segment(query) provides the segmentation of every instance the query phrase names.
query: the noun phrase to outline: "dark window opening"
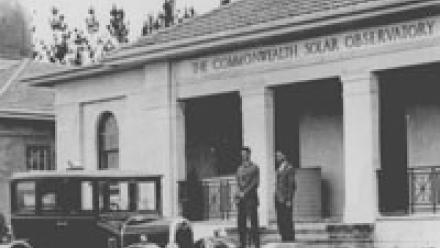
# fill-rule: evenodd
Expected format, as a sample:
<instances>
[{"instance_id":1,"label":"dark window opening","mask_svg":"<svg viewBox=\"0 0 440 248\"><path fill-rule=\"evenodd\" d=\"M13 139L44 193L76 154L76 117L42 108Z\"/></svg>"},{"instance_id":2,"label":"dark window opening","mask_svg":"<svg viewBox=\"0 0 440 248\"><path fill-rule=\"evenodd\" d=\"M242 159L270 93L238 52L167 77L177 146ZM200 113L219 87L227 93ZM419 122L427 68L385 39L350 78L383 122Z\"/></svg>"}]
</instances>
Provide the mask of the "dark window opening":
<instances>
[{"instance_id":1,"label":"dark window opening","mask_svg":"<svg viewBox=\"0 0 440 248\"><path fill-rule=\"evenodd\" d=\"M194 99L185 102L186 150L187 170L187 174L196 173L199 178L208 178L229 175L233 175L240 163L240 152L242 133L241 106L240 96L236 93L225 94Z\"/></svg>"},{"instance_id":2,"label":"dark window opening","mask_svg":"<svg viewBox=\"0 0 440 248\"><path fill-rule=\"evenodd\" d=\"M119 134L117 122L113 114L107 112L102 115L99 125L98 136L99 158L99 169L115 169L119 168Z\"/></svg>"},{"instance_id":3,"label":"dark window opening","mask_svg":"<svg viewBox=\"0 0 440 248\"><path fill-rule=\"evenodd\" d=\"M26 164L27 170L54 170L55 168L51 154L51 150L49 146L39 145L28 145L26 148Z\"/></svg>"}]
</instances>

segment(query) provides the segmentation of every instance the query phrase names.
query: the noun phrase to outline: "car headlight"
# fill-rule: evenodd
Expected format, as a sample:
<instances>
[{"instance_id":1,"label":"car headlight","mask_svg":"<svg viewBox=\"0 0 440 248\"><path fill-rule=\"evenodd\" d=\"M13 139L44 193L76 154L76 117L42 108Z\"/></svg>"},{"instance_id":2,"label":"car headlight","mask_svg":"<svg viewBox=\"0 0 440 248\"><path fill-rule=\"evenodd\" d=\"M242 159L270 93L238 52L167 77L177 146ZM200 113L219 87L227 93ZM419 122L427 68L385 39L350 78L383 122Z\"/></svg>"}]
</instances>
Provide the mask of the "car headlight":
<instances>
[{"instance_id":1,"label":"car headlight","mask_svg":"<svg viewBox=\"0 0 440 248\"><path fill-rule=\"evenodd\" d=\"M139 237L139 241L142 242L148 242L148 238L146 234L140 234Z\"/></svg>"},{"instance_id":2,"label":"car headlight","mask_svg":"<svg viewBox=\"0 0 440 248\"><path fill-rule=\"evenodd\" d=\"M215 229L213 232L213 236L216 237L227 237L227 233L225 229L223 228L217 228L219 229Z\"/></svg>"},{"instance_id":3,"label":"car headlight","mask_svg":"<svg viewBox=\"0 0 440 248\"><path fill-rule=\"evenodd\" d=\"M117 241L114 237L110 237L109 239L108 237L107 243L107 247L110 248L117 248Z\"/></svg>"}]
</instances>

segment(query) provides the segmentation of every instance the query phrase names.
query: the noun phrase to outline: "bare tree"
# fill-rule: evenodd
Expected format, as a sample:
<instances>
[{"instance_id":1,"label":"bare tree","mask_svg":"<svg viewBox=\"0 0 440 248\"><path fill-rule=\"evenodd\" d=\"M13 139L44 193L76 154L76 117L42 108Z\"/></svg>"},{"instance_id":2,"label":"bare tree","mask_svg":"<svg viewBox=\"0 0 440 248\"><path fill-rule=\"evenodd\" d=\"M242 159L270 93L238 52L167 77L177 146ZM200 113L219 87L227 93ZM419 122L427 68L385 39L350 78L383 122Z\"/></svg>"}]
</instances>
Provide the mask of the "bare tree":
<instances>
[{"instance_id":1,"label":"bare tree","mask_svg":"<svg viewBox=\"0 0 440 248\"><path fill-rule=\"evenodd\" d=\"M33 54L35 60L71 65L79 66L98 62L105 54L116 48L119 44L128 42L128 28L124 18L124 10L113 7L110 13L111 19L107 27L108 35L101 33L99 20L96 17L94 7L89 7L88 14L85 19L86 31L76 28L70 29L65 20L64 15L60 13L59 9L55 7L52 8L52 15L49 20L49 24L52 32L52 40L46 41L34 41L33 47L34 49ZM35 26L33 30L35 33Z\"/></svg>"}]
</instances>

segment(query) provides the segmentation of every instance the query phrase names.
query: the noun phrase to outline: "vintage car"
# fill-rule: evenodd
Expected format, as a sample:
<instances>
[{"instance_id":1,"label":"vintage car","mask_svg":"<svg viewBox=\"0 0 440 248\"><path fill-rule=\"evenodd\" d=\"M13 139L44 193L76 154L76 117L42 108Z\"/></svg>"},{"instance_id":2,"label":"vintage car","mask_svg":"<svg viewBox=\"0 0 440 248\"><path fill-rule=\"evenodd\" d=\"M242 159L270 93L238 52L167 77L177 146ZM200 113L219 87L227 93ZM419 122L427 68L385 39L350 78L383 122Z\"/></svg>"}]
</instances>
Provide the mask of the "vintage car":
<instances>
[{"instance_id":1,"label":"vintage car","mask_svg":"<svg viewBox=\"0 0 440 248\"><path fill-rule=\"evenodd\" d=\"M46 171L18 173L11 178L11 225L15 242L24 242L35 248L112 248L135 247L141 248L150 247L168 247L191 248L193 244L193 233L189 222L183 218L162 218L161 193L161 176L144 175L138 172L128 172L107 170L101 171L69 170L65 171Z\"/></svg>"}]
</instances>

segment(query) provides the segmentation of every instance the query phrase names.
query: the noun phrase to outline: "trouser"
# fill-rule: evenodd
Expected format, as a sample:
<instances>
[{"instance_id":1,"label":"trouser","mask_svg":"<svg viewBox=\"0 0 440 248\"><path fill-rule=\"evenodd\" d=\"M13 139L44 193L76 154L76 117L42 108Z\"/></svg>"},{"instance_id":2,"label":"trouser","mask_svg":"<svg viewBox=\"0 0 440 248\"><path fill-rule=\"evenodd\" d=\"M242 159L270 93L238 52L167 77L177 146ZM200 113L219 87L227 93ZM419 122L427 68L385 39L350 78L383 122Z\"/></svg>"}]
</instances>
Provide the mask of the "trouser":
<instances>
[{"instance_id":1,"label":"trouser","mask_svg":"<svg viewBox=\"0 0 440 248\"><path fill-rule=\"evenodd\" d=\"M240 248L247 248L248 235L249 233L255 247L255 248L259 248L260 246L259 228L258 221L258 214L256 205L246 204L246 202L241 202L243 203L238 204L238 219L237 217L238 224L238 228L240 239ZM249 217L251 222L250 233L247 225L247 221Z\"/></svg>"},{"instance_id":2,"label":"trouser","mask_svg":"<svg viewBox=\"0 0 440 248\"><path fill-rule=\"evenodd\" d=\"M277 216L277 221L278 229L282 239L282 241L294 241L295 239L295 231L293 225L293 207L291 206L285 206L287 205L276 200L275 201L276 210Z\"/></svg>"}]
</instances>

